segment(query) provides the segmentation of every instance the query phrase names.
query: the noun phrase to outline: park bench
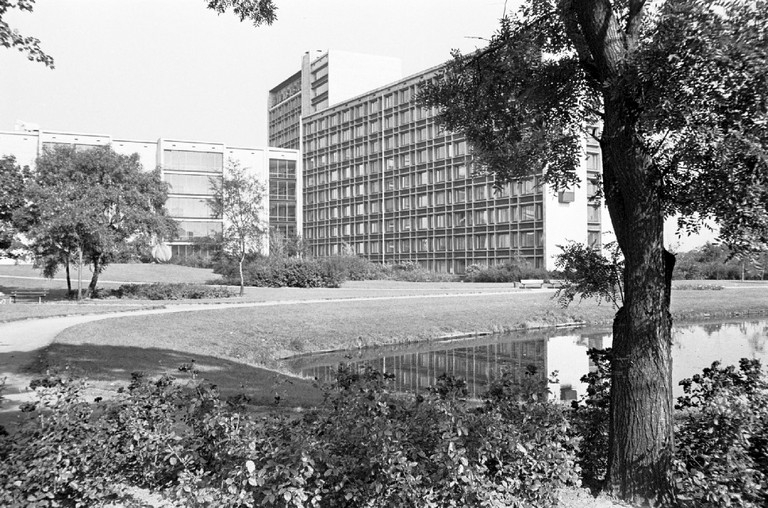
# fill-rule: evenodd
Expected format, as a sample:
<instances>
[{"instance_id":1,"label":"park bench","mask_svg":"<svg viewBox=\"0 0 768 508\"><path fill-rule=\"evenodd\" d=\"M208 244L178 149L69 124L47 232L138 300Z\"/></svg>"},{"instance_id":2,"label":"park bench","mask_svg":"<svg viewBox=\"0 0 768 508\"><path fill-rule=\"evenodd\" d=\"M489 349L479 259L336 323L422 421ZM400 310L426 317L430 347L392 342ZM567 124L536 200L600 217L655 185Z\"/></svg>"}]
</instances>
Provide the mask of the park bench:
<instances>
[{"instance_id":1,"label":"park bench","mask_svg":"<svg viewBox=\"0 0 768 508\"><path fill-rule=\"evenodd\" d=\"M555 288L561 288L563 285L563 280L555 279L550 279L549 282L549 286L554 289Z\"/></svg>"},{"instance_id":2,"label":"park bench","mask_svg":"<svg viewBox=\"0 0 768 508\"><path fill-rule=\"evenodd\" d=\"M11 303L17 303L18 299L32 299L37 298L38 303L42 303L43 298L44 298L48 295L48 291L15 291L11 293Z\"/></svg>"},{"instance_id":3,"label":"park bench","mask_svg":"<svg viewBox=\"0 0 768 508\"><path fill-rule=\"evenodd\" d=\"M542 288L544 281L540 279L522 279L519 284L519 287L523 289L534 288Z\"/></svg>"}]
</instances>

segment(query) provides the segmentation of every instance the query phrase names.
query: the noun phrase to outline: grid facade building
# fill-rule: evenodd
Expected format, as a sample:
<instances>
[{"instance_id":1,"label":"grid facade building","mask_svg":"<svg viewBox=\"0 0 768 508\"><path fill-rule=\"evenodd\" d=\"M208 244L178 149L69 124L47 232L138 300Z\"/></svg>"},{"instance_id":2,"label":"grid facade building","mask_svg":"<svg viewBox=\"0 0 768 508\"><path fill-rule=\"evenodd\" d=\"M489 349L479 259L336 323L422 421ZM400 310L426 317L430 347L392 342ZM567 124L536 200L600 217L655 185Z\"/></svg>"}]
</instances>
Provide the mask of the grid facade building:
<instances>
[{"instance_id":1,"label":"grid facade building","mask_svg":"<svg viewBox=\"0 0 768 508\"><path fill-rule=\"evenodd\" d=\"M300 218L296 212L302 201L296 186L297 176L301 174L301 161L297 151L277 148L245 148L229 147L221 143L183 141L163 138L156 141L140 141L113 139L109 135L87 134L35 130L0 132L0 155L15 155L18 164L34 168L36 159L45 148L60 145L74 146L78 149L87 149L94 146L110 145L115 152L127 155L137 153L144 169L160 168L162 179L170 185L166 207L169 216L179 223L179 236L171 244L173 256L184 257L196 251L200 240L221 232L224 219L213 215L208 203L213 196L212 184L223 177L225 167L228 161L235 161L259 178L270 191L265 197L264 214L269 213L269 225L284 232L300 231ZM293 185L279 185L289 173ZM272 187L282 190L273 198Z\"/></svg>"},{"instance_id":2,"label":"grid facade building","mask_svg":"<svg viewBox=\"0 0 768 508\"><path fill-rule=\"evenodd\" d=\"M301 70L291 76L269 91L268 100L268 145L291 149L299 149L301 144L301 118L379 86L402 78L401 61L395 58L340 51L325 51L315 50L305 53L302 58Z\"/></svg>"},{"instance_id":3,"label":"grid facade building","mask_svg":"<svg viewBox=\"0 0 768 508\"><path fill-rule=\"evenodd\" d=\"M435 121L435 111L418 107L414 99L421 83L433 77L441 67L436 67L302 117L301 136L304 165L303 188L303 236L313 255L326 256L352 252L378 262L414 262L433 271L462 274L471 265L487 266L512 261L524 261L535 267L553 269L558 246L570 240L600 245L603 214L602 207L589 204L588 193L594 193L599 171L599 150L596 144L584 142L585 161L578 173L583 185L556 195L538 176L496 186L493 176L474 174L470 150L464 137L456 133L444 131Z\"/></svg>"}]
</instances>

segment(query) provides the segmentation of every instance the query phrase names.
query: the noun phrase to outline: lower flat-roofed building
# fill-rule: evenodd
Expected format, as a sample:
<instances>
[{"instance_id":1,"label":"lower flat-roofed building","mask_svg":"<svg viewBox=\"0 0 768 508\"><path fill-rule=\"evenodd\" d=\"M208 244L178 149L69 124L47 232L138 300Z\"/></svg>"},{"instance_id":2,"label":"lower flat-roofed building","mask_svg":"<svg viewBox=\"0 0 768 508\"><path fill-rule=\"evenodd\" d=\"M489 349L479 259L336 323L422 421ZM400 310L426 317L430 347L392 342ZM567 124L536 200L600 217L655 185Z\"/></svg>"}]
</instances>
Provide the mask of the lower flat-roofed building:
<instances>
[{"instance_id":1,"label":"lower flat-roofed building","mask_svg":"<svg viewBox=\"0 0 768 508\"><path fill-rule=\"evenodd\" d=\"M19 164L34 168L36 159L46 147L60 144L73 145L80 150L95 146L109 145L118 153L128 155L137 153L144 168L150 170L159 166L163 180L170 185L166 206L169 215L179 222L179 237L170 243L174 257L184 257L198 250L200 240L221 232L223 219L212 215L208 202L212 195L212 180L221 179L228 162L235 161L259 178L268 190L264 198L264 215L269 214L269 226L286 234L294 234L301 229L301 216L295 212L301 205L300 177L301 173L301 161L298 151L278 148L241 148L227 146L223 143L183 141L165 138L154 141L142 141L115 139L107 135L44 131L36 127L0 133L0 156L13 155ZM264 248L268 249L268 242L264 241Z\"/></svg>"},{"instance_id":2,"label":"lower flat-roofed building","mask_svg":"<svg viewBox=\"0 0 768 508\"><path fill-rule=\"evenodd\" d=\"M601 170L598 144L590 140L583 141L583 163L577 172L582 184L557 194L537 176L497 186L493 177L474 173L470 147L462 135L445 131L435 122L435 111L417 106L415 99L421 82L434 76L440 68L436 67L302 117L302 142L304 165L304 239L314 255L325 257L349 251L381 263L414 262L433 271L462 274L472 265L487 266L511 261L551 270L560 245L573 241L600 246L608 213L588 198L596 192Z\"/></svg>"}]
</instances>

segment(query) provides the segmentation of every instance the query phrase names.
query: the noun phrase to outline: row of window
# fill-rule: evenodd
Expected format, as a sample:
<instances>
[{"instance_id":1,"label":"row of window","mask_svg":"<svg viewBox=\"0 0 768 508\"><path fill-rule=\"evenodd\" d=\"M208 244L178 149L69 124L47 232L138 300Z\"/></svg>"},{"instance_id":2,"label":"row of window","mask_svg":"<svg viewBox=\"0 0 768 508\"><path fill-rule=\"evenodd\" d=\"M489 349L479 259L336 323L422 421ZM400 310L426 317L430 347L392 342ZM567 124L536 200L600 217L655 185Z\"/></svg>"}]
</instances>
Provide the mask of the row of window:
<instances>
[{"instance_id":1,"label":"row of window","mask_svg":"<svg viewBox=\"0 0 768 508\"><path fill-rule=\"evenodd\" d=\"M219 152L207 152L183 150L163 150L163 167L169 170L184 171L221 172L223 168L223 154Z\"/></svg>"},{"instance_id":2,"label":"row of window","mask_svg":"<svg viewBox=\"0 0 768 508\"><path fill-rule=\"evenodd\" d=\"M385 160L385 169L390 170L408 167L417 164L423 164L456 157L463 157L466 153L466 143L462 141L428 148L417 149L412 153L402 154L397 157L390 157ZM308 170L321 168L329 164L333 164L371 155L381 152L382 143L378 139L361 145L334 150L329 153L308 157L306 163ZM393 148L387 146L386 140L383 147L387 150Z\"/></svg>"},{"instance_id":3,"label":"row of window","mask_svg":"<svg viewBox=\"0 0 768 508\"><path fill-rule=\"evenodd\" d=\"M269 174L270 178L279 178L296 179L296 160L274 159L269 159Z\"/></svg>"},{"instance_id":4,"label":"row of window","mask_svg":"<svg viewBox=\"0 0 768 508\"><path fill-rule=\"evenodd\" d=\"M340 111L326 115L316 120L307 122L305 126L305 133L312 134L354 120L361 119L377 113L383 108L389 109L402 104L410 104L415 90L410 86L397 91L387 94L382 97L375 97L371 100ZM406 118L413 118L420 119L434 116L436 111L434 109L410 108L400 113L407 115Z\"/></svg>"},{"instance_id":5,"label":"row of window","mask_svg":"<svg viewBox=\"0 0 768 508\"><path fill-rule=\"evenodd\" d=\"M164 179L170 186L170 193L183 194L212 195L214 183L221 182L221 176L212 176L164 172Z\"/></svg>"},{"instance_id":6,"label":"row of window","mask_svg":"<svg viewBox=\"0 0 768 508\"><path fill-rule=\"evenodd\" d=\"M270 199L291 199L295 201L296 197L296 183L292 180L278 180L270 179L269 184L269 195Z\"/></svg>"},{"instance_id":7,"label":"row of window","mask_svg":"<svg viewBox=\"0 0 768 508\"><path fill-rule=\"evenodd\" d=\"M358 254L379 254L383 243L383 252L387 254L417 252L421 253L477 250L502 249L533 249L543 247L543 236L541 232L480 234L467 237L463 236L428 238L404 239L399 240L369 241L351 242Z\"/></svg>"},{"instance_id":8,"label":"row of window","mask_svg":"<svg viewBox=\"0 0 768 508\"><path fill-rule=\"evenodd\" d=\"M389 219L384 220L386 232L395 232L394 223L399 220L400 230L404 232L413 228L420 229L452 227L463 227L475 225L499 224L543 220L543 208L541 203L525 204L493 209L469 210L433 214L415 218ZM335 207L317 209L304 211L305 222L309 225L318 221L322 221L344 217L358 217L380 213L380 205L378 201L368 203L349 204ZM384 201L384 212L394 212L396 202L394 198ZM599 222L599 208L590 206L590 217L589 222ZM401 210L407 210L411 205L410 197L401 199ZM592 214L596 214L597 220L594 220Z\"/></svg>"}]
</instances>

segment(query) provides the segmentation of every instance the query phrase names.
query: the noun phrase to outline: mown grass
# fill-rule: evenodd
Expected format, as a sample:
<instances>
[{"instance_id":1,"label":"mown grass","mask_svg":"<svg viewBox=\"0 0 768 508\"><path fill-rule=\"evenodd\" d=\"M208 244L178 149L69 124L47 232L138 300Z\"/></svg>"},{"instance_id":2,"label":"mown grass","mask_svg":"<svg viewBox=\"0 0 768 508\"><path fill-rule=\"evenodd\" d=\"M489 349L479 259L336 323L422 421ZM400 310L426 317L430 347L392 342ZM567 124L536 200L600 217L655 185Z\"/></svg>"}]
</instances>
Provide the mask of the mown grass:
<instances>
[{"instance_id":1,"label":"mown grass","mask_svg":"<svg viewBox=\"0 0 768 508\"><path fill-rule=\"evenodd\" d=\"M270 367L279 367L279 359L293 354L336 349L344 349L432 339L457 334L504 331L517 328L578 321L593 324L610 324L615 310L610 306L584 301L562 310L552 298L552 292L511 291L503 294L488 292L435 295L423 295L357 300L314 302L286 302L253 307L211 310L137 317L125 317L81 325L65 330L57 339L58 343L111 345L117 343L138 347L160 347ZM673 315L679 320L729 316L768 311L768 285L757 289L710 291L674 291L672 305Z\"/></svg>"}]
</instances>

